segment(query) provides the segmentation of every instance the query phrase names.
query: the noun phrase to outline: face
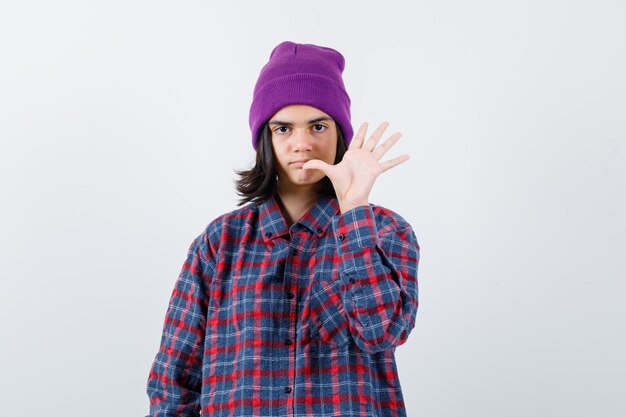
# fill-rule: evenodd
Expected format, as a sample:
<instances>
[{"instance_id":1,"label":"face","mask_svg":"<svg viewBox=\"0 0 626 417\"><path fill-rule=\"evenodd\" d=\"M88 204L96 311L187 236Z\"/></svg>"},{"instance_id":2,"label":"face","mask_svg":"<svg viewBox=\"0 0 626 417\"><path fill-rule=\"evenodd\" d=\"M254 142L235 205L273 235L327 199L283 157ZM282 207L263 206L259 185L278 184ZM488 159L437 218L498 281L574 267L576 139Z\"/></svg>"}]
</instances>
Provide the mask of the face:
<instances>
[{"instance_id":1,"label":"face","mask_svg":"<svg viewBox=\"0 0 626 417\"><path fill-rule=\"evenodd\" d=\"M305 105L291 105L283 108L272 116L269 120L274 155L279 178L279 189L286 191L299 187L310 186L315 184L326 176L320 171L315 169L303 170L302 166L308 159L319 159L329 164L333 164L335 160L337 143L337 128L333 119L327 114L316 108Z\"/></svg>"}]
</instances>

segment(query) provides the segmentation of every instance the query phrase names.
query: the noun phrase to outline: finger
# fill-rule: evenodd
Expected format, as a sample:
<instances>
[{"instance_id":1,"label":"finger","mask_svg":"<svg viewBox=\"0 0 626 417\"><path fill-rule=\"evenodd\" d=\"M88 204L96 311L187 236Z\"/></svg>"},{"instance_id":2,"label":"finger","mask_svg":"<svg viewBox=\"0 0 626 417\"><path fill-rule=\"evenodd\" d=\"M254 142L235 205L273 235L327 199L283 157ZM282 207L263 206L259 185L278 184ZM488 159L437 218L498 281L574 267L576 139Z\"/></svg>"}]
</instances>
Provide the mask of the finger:
<instances>
[{"instance_id":1,"label":"finger","mask_svg":"<svg viewBox=\"0 0 626 417\"><path fill-rule=\"evenodd\" d=\"M349 148L359 148L362 146L367 130L368 126L368 122L363 122L365 123L362 123L359 129L351 142L349 146Z\"/></svg>"},{"instance_id":2,"label":"finger","mask_svg":"<svg viewBox=\"0 0 626 417\"><path fill-rule=\"evenodd\" d=\"M376 160L380 160L385 153L401 138L401 135L398 131L391 136L371 153L375 156Z\"/></svg>"},{"instance_id":3,"label":"finger","mask_svg":"<svg viewBox=\"0 0 626 417\"><path fill-rule=\"evenodd\" d=\"M368 140L364 143L363 148L369 151L373 150L386 129L389 125L388 121L383 121L378 127L372 134Z\"/></svg>"},{"instance_id":4,"label":"finger","mask_svg":"<svg viewBox=\"0 0 626 417\"><path fill-rule=\"evenodd\" d=\"M409 156L406 154L400 156L387 161L383 162L379 165L382 170L381 173L386 171L408 160Z\"/></svg>"}]
</instances>

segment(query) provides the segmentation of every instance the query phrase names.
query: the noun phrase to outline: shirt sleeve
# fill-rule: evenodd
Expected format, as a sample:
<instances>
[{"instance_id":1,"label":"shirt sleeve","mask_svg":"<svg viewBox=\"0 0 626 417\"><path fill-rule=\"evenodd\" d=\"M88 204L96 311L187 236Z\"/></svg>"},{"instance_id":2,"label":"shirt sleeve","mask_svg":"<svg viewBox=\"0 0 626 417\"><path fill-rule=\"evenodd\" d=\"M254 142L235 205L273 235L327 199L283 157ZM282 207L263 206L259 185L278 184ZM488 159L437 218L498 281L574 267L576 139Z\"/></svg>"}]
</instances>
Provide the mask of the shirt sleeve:
<instances>
[{"instance_id":1,"label":"shirt sleeve","mask_svg":"<svg viewBox=\"0 0 626 417\"><path fill-rule=\"evenodd\" d=\"M339 278L341 282L341 296L348 323L348 327L356 343L362 350L372 353L397 347L405 342L414 326L418 307L418 285L417 276L420 248L413 230L410 225L397 215L379 230L375 220L375 216L372 205L354 208L333 218L332 223L340 259L339 270Z\"/></svg>"},{"instance_id":2,"label":"shirt sleeve","mask_svg":"<svg viewBox=\"0 0 626 417\"><path fill-rule=\"evenodd\" d=\"M208 307L207 287L215 268L214 261L208 255L208 247L203 234L197 237L189 247L188 254L171 295L164 323L159 351L154 359L148 379L147 390L150 401L150 417L198 416L200 411L201 373L207 307Z\"/></svg>"}]
</instances>

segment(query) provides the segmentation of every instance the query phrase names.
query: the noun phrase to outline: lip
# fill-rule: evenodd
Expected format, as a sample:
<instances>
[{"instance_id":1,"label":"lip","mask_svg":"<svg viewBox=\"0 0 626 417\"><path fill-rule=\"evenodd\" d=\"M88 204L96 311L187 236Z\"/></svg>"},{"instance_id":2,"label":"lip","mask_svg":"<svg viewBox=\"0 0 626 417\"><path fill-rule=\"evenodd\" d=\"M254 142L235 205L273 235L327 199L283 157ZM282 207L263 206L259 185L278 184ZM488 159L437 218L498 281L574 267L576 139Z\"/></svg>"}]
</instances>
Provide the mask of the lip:
<instances>
[{"instance_id":1,"label":"lip","mask_svg":"<svg viewBox=\"0 0 626 417\"><path fill-rule=\"evenodd\" d=\"M290 161L290 165L292 165L300 167L310 160L311 159L301 159L303 160L299 160L291 162Z\"/></svg>"}]
</instances>

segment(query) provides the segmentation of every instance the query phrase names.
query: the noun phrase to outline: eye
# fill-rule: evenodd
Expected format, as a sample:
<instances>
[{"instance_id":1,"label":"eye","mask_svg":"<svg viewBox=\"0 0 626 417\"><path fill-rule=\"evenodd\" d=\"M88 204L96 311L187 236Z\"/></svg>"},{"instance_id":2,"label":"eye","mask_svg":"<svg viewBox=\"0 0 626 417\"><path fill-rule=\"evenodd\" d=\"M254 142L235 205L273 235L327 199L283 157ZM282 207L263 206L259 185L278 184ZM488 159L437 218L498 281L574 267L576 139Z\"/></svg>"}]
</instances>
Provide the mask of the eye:
<instances>
[{"instance_id":1,"label":"eye","mask_svg":"<svg viewBox=\"0 0 626 417\"><path fill-rule=\"evenodd\" d=\"M315 125L314 126L314 130L317 132L322 132L327 129L327 127L323 125L319 124Z\"/></svg>"},{"instance_id":2,"label":"eye","mask_svg":"<svg viewBox=\"0 0 626 417\"><path fill-rule=\"evenodd\" d=\"M279 126L273 131L280 134L287 133L287 132L289 128L286 126Z\"/></svg>"}]
</instances>

